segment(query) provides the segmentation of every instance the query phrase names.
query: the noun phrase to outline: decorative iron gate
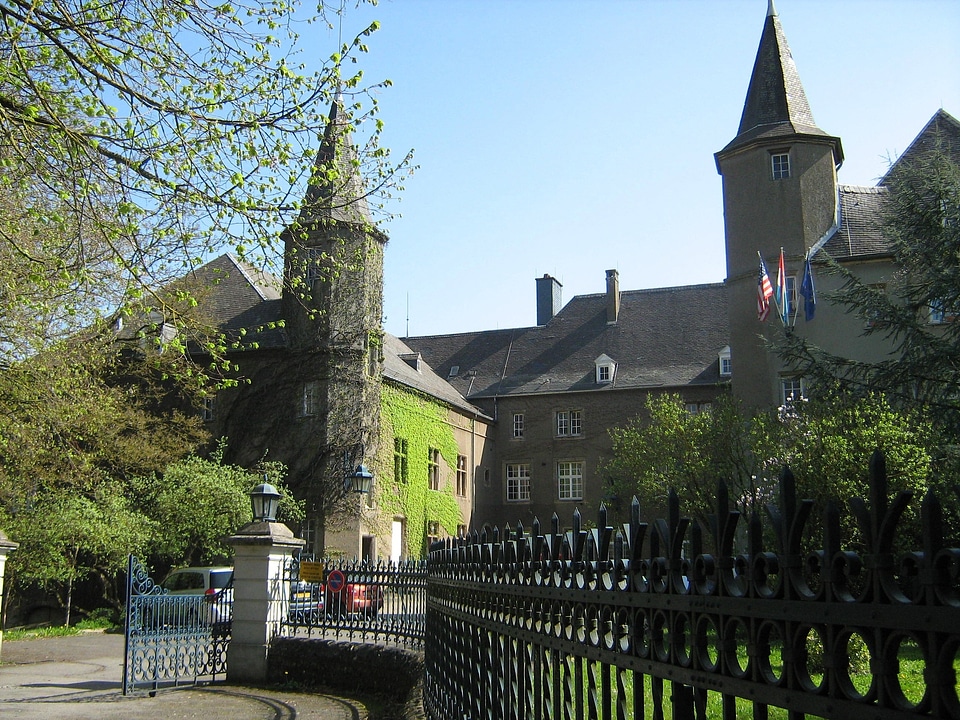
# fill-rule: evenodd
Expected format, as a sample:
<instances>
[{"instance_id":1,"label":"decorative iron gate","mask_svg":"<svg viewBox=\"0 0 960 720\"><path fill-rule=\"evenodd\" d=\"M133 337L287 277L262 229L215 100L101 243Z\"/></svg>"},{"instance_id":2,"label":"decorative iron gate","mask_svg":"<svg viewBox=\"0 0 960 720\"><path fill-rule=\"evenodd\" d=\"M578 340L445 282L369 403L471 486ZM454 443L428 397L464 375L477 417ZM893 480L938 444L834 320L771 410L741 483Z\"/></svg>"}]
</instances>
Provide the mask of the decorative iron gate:
<instances>
[{"instance_id":1,"label":"decorative iron gate","mask_svg":"<svg viewBox=\"0 0 960 720\"><path fill-rule=\"evenodd\" d=\"M212 681L226 672L226 653L231 634L233 585L209 595L172 595L152 579L147 568L133 555L128 558L123 695L145 690L152 693L161 687L189 685L208 680Z\"/></svg>"}]
</instances>

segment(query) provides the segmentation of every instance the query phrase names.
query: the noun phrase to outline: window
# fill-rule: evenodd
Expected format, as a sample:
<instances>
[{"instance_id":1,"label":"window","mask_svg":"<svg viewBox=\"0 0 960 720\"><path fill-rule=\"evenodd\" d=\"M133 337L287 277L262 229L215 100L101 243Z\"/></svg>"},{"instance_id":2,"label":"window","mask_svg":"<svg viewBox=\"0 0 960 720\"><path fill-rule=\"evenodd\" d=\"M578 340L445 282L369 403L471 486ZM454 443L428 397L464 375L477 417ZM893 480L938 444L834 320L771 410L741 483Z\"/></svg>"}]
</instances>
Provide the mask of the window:
<instances>
[{"instance_id":1,"label":"window","mask_svg":"<svg viewBox=\"0 0 960 720\"><path fill-rule=\"evenodd\" d=\"M557 463L557 469L560 500L583 500L583 462L579 461L565 461Z\"/></svg>"},{"instance_id":2,"label":"window","mask_svg":"<svg viewBox=\"0 0 960 720\"><path fill-rule=\"evenodd\" d=\"M301 401L300 414L303 417L313 416L317 414L319 398L319 384L315 381L304 383Z\"/></svg>"},{"instance_id":3,"label":"window","mask_svg":"<svg viewBox=\"0 0 960 720\"><path fill-rule=\"evenodd\" d=\"M433 448L428 448L428 486L430 490L440 490L440 450Z\"/></svg>"},{"instance_id":4,"label":"window","mask_svg":"<svg viewBox=\"0 0 960 720\"><path fill-rule=\"evenodd\" d=\"M729 346L726 346L719 354L719 372L722 377L730 377L732 374L731 351Z\"/></svg>"},{"instance_id":5,"label":"window","mask_svg":"<svg viewBox=\"0 0 960 720\"><path fill-rule=\"evenodd\" d=\"M467 457L459 454L457 457L456 484L457 495L463 497L467 495Z\"/></svg>"},{"instance_id":6,"label":"window","mask_svg":"<svg viewBox=\"0 0 960 720\"><path fill-rule=\"evenodd\" d=\"M367 343L367 374L371 377L377 377L380 369L380 366L383 361L383 341L382 337L371 334Z\"/></svg>"},{"instance_id":7,"label":"window","mask_svg":"<svg viewBox=\"0 0 960 720\"><path fill-rule=\"evenodd\" d=\"M203 422L212 422L215 418L215 398L210 397L203 400L202 417Z\"/></svg>"},{"instance_id":8,"label":"window","mask_svg":"<svg viewBox=\"0 0 960 720\"><path fill-rule=\"evenodd\" d=\"M323 251L319 248L305 248L305 262L306 266L305 273L305 278L310 287L316 281L322 279L323 274L321 265L321 261L324 257Z\"/></svg>"},{"instance_id":9,"label":"window","mask_svg":"<svg viewBox=\"0 0 960 720\"><path fill-rule=\"evenodd\" d=\"M596 376L595 374L597 384L608 384L612 382L615 376L616 368L616 362L604 353L595 360Z\"/></svg>"},{"instance_id":10,"label":"window","mask_svg":"<svg viewBox=\"0 0 960 720\"><path fill-rule=\"evenodd\" d=\"M395 450L394 448L394 469L395 473L394 478L395 482L407 484L408 480L408 440L398 437L394 439Z\"/></svg>"},{"instance_id":11,"label":"window","mask_svg":"<svg viewBox=\"0 0 960 720\"><path fill-rule=\"evenodd\" d=\"M316 525L316 520L312 519L302 521L300 529L300 535L304 542L304 551L311 554L314 550L314 546L317 538Z\"/></svg>"},{"instance_id":12,"label":"window","mask_svg":"<svg viewBox=\"0 0 960 720\"><path fill-rule=\"evenodd\" d=\"M771 154L771 162L772 176L774 180L786 179L790 177L790 159L789 154L785 152Z\"/></svg>"},{"instance_id":13,"label":"window","mask_svg":"<svg viewBox=\"0 0 960 720\"><path fill-rule=\"evenodd\" d=\"M437 521L427 521L427 549L429 550L432 544L440 540L440 523Z\"/></svg>"},{"instance_id":14,"label":"window","mask_svg":"<svg viewBox=\"0 0 960 720\"><path fill-rule=\"evenodd\" d=\"M960 221L960 205L945 198L941 198L939 204L941 219L941 225L946 228L951 227L955 227Z\"/></svg>"},{"instance_id":15,"label":"window","mask_svg":"<svg viewBox=\"0 0 960 720\"><path fill-rule=\"evenodd\" d=\"M572 410L570 411L558 411L556 415L557 436L563 437L580 436L582 431L582 413L578 410Z\"/></svg>"},{"instance_id":16,"label":"window","mask_svg":"<svg viewBox=\"0 0 960 720\"><path fill-rule=\"evenodd\" d=\"M531 485L530 480L530 467L528 463L506 464L506 497L507 501L529 501Z\"/></svg>"},{"instance_id":17,"label":"window","mask_svg":"<svg viewBox=\"0 0 960 720\"><path fill-rule=\"evenodd\" d=\"M881 312L867 308L864 313L865 317L865 324L867 328L878 326L884 323L883 317ZM867 286L872 292L886 295L886 283L875 283Z\"/></svg>"},{"instance_id":18,"label":"window","mask_svg":"<svg viewBox=\"0 0 960 720\"><path fill-rule=\"evenodd\" d=\"M797 287L796 276L787 276L786 278L788 306L787 311L788 316L793 314L793 313L798 306L797 301Z\"/></svg>"},{"instance_id":19,"label":"window","mask_svg":"<svg viewBox=\"0 0 960 720\"><path fill-rule=\"evenodd\" d=\"M690 403L686 403L685 406L687 412L692 415L700 413L708 413L712 411L712 404L709 402L705 402L699 403L694 402Z\"/></svg>"},{"instance_id":20,"label":"window","mask_svg":"<svg viewBox=\"0 0 960 720\"><path fill-rule=\"evenodd\" d=\"M785 377L781 379L781 402L785 404L805 397L805 384L802 377Z\"/></svg>"},{"instance_id":21,"label":"window","mask_svg":"<svg viewBox=\"0 0 960 720\"><path fill-rule=\"evenodd\" d=\"M513 415L513 438L518 439L522 438L524 434L524 415L521 413L517 413Z\"/></svg>"},{"instance_id":22,"label":"window","mask_svg":"<svg viewBox=\"0 0 960 720\"><path fill-rule=\"evenodd\" d=\"M931 304L930 309L930 323L935 324L941 324L955 322L960 319L960 315L955 308L951 307L945 302L941 300Z\"/></svg>"}]
</instances>

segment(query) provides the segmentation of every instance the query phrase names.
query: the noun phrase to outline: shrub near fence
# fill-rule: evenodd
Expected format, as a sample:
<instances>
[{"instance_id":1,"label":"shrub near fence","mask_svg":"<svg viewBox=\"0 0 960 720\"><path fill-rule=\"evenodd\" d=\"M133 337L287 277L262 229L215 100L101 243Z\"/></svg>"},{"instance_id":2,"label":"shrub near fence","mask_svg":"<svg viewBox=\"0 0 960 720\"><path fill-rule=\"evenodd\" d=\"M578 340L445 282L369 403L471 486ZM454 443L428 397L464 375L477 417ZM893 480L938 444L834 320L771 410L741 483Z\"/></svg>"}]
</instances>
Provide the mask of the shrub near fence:
<instances>
[{"instance_id":1,"label":"shrub near fence","mask_svg":"<svg viewBox=\"0 0 960 720\"><path fill-rule=\"evenodd\" d=\"M898 718L913 717L960 718L956 669L960 639L960 549L944 547L940 501L930 493L922 500L922 549L896 558L893 550L898 522L911 497L902 492L888 502L884 461L878 453L870 463L871 498L850 500L865 543L862 554L840 548L840 512L831 504L824 514L821 550L804 554L802 545L813 502L796 498L792 476L787 469L780 479L780 505L767 507L776 550L764 548L764 529L757 515L748 520L748 552L739 555L733 550L740 514L732 510L723 485L719 487L716 520L708 538L714 552L706 552L700 527L680 517L678 498L671 493L668 518L649 525L639 522L639 505L634 498L631 521L618 529L609 526L602 506L597 529L584 530L577 511L571 532L561 533L557 516L546 534L536 521L529 535L520 527L434 546L428 562L424 709L431 720L499 718L658 718L757 717Z\"/></svg>"}]
</instances>

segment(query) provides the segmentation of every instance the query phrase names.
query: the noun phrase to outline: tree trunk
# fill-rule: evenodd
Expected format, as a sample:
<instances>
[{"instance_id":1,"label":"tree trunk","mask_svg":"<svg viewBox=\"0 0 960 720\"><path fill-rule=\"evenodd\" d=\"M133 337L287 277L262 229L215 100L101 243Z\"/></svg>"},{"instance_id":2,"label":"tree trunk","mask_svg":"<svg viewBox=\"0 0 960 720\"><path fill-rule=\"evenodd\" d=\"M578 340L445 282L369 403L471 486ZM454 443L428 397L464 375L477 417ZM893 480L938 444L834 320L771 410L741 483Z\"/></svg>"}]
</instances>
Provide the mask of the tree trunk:
<instances>
[{"instance_id":1,"label":"tree trunk","mask_svg":"<svg viewBox=\"0 0 960 720\"><path fill-rule=\"evenodd\" d=\"M76 566L76 559L80 549L76 548L74 550L71 566L71 570L68 574L65 605L65 626L69 628L71 619L72 591L74 578L74 574L73 570Z\"/></svg>"}]
</instances>

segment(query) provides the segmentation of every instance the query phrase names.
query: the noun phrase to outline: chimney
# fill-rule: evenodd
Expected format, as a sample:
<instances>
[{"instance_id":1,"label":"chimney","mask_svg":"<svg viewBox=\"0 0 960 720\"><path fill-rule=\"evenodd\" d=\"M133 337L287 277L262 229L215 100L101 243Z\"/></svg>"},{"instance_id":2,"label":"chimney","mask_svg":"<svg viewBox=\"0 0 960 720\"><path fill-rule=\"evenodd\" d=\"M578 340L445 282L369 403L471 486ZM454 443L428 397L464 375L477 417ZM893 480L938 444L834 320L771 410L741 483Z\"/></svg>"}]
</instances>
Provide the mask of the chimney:
<instances>
[{"instance_id":1,"label":"chimney","mask_svg":"<svg viewBox=\"0 0 960 720\"><path fill-rule=\"evenodd\" d=\"M612 269L606 271L606 294L607 320L608 324L616 323L618 319L620 304L620 296L618 270Z\"/></svg>"},{"instance_id":2,"label":"chimney","mask_svg":"<svg viewBox=\"0 0 960 720\"><path fill-rule=\"evenodd\" d=\"M557 314L561 306L561 290L562 286L559 281L547 274L536 280L537 302L537 326L544 326Z\"/></svg>"}]
</instances>

